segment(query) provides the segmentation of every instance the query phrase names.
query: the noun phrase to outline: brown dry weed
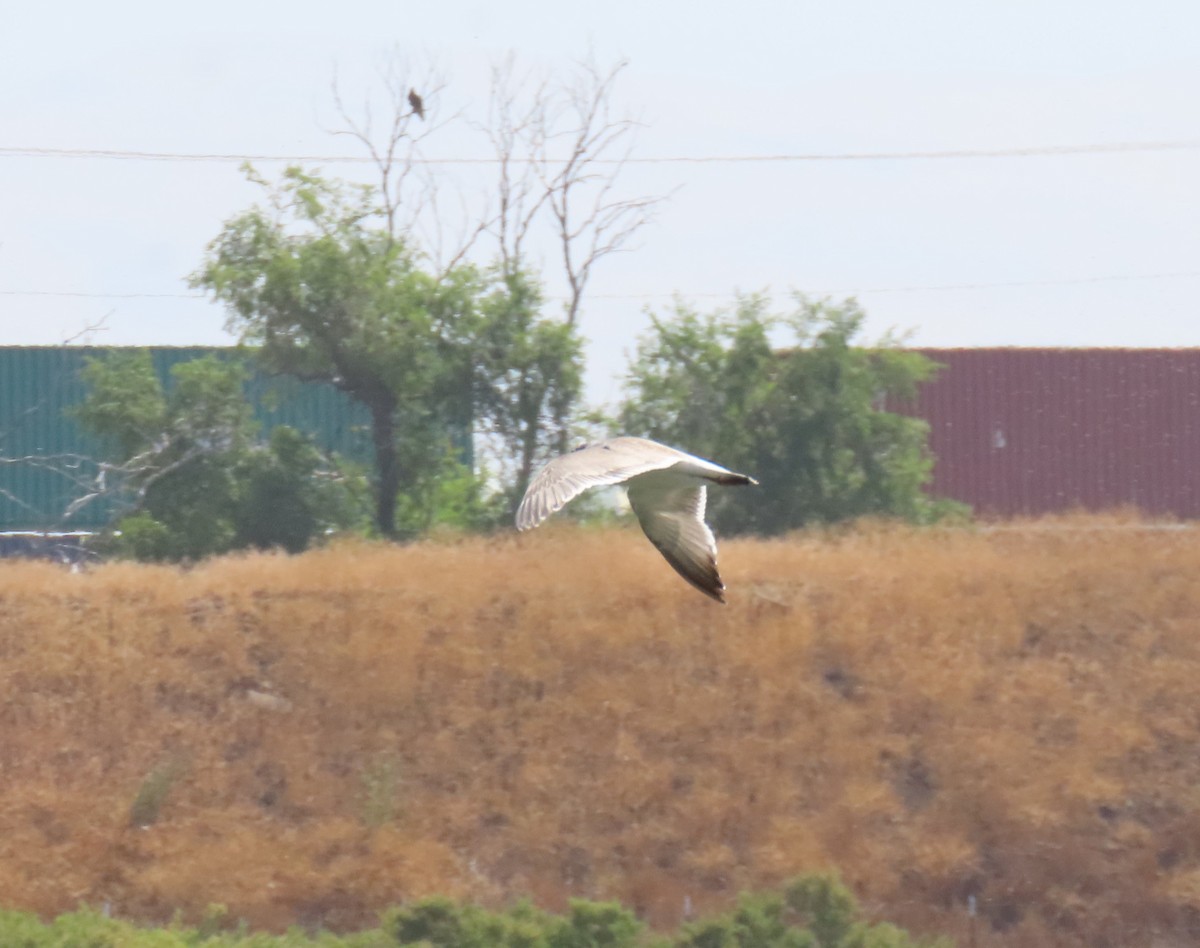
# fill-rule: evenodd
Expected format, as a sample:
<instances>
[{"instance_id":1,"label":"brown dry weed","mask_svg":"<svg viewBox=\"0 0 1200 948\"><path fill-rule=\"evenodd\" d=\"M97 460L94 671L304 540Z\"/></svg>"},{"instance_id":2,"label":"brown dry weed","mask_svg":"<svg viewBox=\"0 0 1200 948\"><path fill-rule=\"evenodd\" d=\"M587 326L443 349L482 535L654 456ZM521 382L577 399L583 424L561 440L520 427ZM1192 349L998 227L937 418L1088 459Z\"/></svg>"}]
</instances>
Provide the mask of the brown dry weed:
<instances>
[{"instance_id":1,"label":"brown dry weed","mask_svg":"<svg viewBox=\"0 0 1200 948\"><path fill-rule=\"evenodd\" d=\"M570 897L619 898L658 925L675 925L686 902L698 911L728 906L738 889L770 887L803 872L836 868L872 913L924 932L968 938L967 898L976 897L979 945L1140 944L1158 936L1194 937L1200 903L1200 545L1194 530L1145 529L1128 518L1059 520L984 531L882 528L722 545L730 603L724 608L693 592L635 532L551 528L534 535L393 547L349 544L296 557L258 555L217 560L190 570L116 564L75 575L48 565L7 562L0 573L0 887L4 906L53 914L87 901L139 919L198 918L211 902L256 925L366 926L388 904L436 892L496 904L525 894L556 910Z\"/></svg>"}]
</instances>

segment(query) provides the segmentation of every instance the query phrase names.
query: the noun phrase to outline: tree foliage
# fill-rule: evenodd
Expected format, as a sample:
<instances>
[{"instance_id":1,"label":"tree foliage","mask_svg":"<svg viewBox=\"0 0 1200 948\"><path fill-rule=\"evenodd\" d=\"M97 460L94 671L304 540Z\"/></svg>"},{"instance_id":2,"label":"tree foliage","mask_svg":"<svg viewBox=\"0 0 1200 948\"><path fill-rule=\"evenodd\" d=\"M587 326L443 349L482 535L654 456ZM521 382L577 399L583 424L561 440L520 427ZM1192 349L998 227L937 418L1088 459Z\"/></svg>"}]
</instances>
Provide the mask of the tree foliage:
<instances>
[{"instance_id":1,"label":"tree foliage","mask_svg":"<svg viewBox=\"0 0 1200 948\"><path fill-rule=\"evenodd\" d=\"M208 356L173 366L169 391L164 389L145 349L90 360L83 373L89 393L77 412L80 422L105 442L109 455L106 491L120 498L124 509L107 541L112 552L141 559L170 560L191 559L245 547L301 550L326 530L350 527L360 519L352 482L333 470L308 439L292 428L277 427L266 444L256 441L256 427L244 395L245 370L241 362Z\"/></svg>"},{"instance_id":2,"label":"tree foliage","mask_svg":"<svg viewBox=\"0 0 1200 948\"><path fill-rule=\"evenodd\" d=\"M386 537L397 534L397 498L403 493L410 511L400 522L406 535L433 511L411 515L414 500L434 493L430 482L444 474L445 439L491 420L520 454L539 442L544 405L570 406L578 395L580 346L571 329L538 316L536 287L520 272L506 275L462 263L436 275L421 266L419 254L381 225L377 193L369 187L357 188L289 168L276 186L255 177L268 193L269 207L255 207L228 222L192 280L229 306L230 325L270 370L334 384L371 412L376 471L376 529Z\"/></svg>"},{"instance_id":3,"label":"tree foliage","mask_svg":"<svg viewBox=\"0 0 1200 948\"><path fill-rule=\"evenodd\" d=\"M882 402L889 397L912 397L918 383L931 376L937 366L919 354L900 350L887 341L873 346L857 343L865 313L852 300L837 304L799 299L795 311L782 315L770 314L764 297L742 298L733 310L702 314L679 303L669 318L654 318L651 332L642 339L628 373L628 395L619 412L624 431L676 444L757 477L762 490L712 493L713 519L719 528L773 534L809 523L830 523L866 515L894 516L919 523L936 517L944 508L922 492L931 472L926 422L886 411Z\"/></svg>"},{"instance_id":4,"label":"tree foliage","mask_svg":"<svg viewBox=\"0 0 1200 948\"><path fill-rule=\"evenodd\" d=\"M501 285L483 301L484 318L477 339L476 417L480 428L496 437L509 473L507 480L509 509L514 511L538 463L558 448L554 436L562 420L570 417L582 393L583 354L581 337L569 323L542 317L539 288L523 273L515 272L503 275Z\"/></svg>"}]
</instances>

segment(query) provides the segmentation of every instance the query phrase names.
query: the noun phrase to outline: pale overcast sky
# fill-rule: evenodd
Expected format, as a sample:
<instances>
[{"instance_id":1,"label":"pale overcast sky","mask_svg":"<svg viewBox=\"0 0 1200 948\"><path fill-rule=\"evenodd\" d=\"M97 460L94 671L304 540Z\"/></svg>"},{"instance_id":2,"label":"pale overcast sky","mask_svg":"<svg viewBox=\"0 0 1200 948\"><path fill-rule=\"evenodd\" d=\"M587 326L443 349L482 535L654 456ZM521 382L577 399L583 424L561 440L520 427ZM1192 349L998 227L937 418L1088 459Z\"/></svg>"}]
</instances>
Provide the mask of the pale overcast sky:
<instances>
[{"instance_id":1,"label":"pale overcast sky","mask_svg":"<svg viewBox=\"0 0 1200 948\"><path fill-rule=\"evenodd\" d=\"M481 118L490 64L511 50L528 66L563 70L591 48L601 63L629 59L616 100L646 123L635 154L644 158L1003 150L1124 143L1192 143L1192 147L1043 156L642 165L627 172L630 191L676 192L632 252L599 265L584 312L591 396L608 400L651 306L664 307L675 293L710 308L742 291L856 294L870 315L872 336L897 326L923 345L1200 346L1200 5L1191 0L867 0L717 3L676 0L607 0L603 3L352 0L338 2L162 4L113 1L105 4L4 3L0 59L0 344L55 344L109 313L96 344L227 342L219 306L176 296L224 221L256 199L236 164L27 156L14 149L98 149L190 153L358 155L350 142L323 131L334 122L329 87L335 66L351 99L365 95L388 51L438 65L448 81L443 102ZM487 156L483 141L462 137L460 157ZM325 164L327 173L350 174L353 166ZM547 286L554 293L560 276L547 266Z\"/></svg>"}]
</instances>

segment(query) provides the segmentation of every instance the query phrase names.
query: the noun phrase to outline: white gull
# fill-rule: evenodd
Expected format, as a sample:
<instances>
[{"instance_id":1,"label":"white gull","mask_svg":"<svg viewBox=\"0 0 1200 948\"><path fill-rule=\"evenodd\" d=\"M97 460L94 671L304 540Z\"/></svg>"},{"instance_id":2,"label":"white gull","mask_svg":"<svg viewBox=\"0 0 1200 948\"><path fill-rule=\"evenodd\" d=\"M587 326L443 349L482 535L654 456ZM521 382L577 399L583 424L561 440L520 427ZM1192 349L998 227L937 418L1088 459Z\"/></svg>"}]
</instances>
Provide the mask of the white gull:
<instances>
[{"instance_id":1,"label":"white gull","mask_svg":"<svg viewBox=\"0 0 1200 948\"><path fill-rule=\"evenodd\" d=\"M588 488L626 484L630 504L648 538L672 566L688 582L715 600L724 603L724 585L717 571L715 538L704 520L707 484L756 485L755 479L653 441L634 437L620 437L581 447L546 464L531 481L515 516L518 530L531 530Z\"/></svg>"}]
</instances>

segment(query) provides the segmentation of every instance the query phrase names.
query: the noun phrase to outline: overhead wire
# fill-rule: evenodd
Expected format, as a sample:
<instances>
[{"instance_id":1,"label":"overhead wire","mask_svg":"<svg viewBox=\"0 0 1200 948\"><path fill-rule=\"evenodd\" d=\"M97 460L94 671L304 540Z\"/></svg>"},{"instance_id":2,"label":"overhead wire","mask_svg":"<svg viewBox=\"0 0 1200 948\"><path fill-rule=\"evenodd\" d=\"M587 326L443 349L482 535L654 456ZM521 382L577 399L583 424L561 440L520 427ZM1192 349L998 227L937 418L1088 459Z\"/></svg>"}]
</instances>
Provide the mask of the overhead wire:
<instances>
[{"instance_id":1,"label":"overhead wire","mask_svg":"<svg viewBox=\"0 0 1200 948\"><path fill-rule=\"evenodd\" d=\"M780 163L854 161L888 161L1054 157L1078 155L1176 151L1200 149L1200 139L1138 142L1106 142L1075 145L1046 145L991 149L788 153L737 155L687 155L592 159L591 164L606 165ZM37 146L0 146L0 158L79 159L185 162L277 162L375 163L375 158L360 155L176 152L83 148L56 148ZM424 165L486 165L499 163L499 157L413 157L405 157L406 162ZM509 158L510 162L530 163L536 159ZM570 159L549 158L549 163L563 163Z\"/></svg>"},{"instance_id":2,"label":"overhead wire","mask_svg":"<svg viewBox=\"0 0 1200 948\"><path fill-rule=\"evenodd\" d=\"M1052 145L994 149L967 149L883 152L844 152L742 155L672 156L595 160L596 164L739 163L761 163L1019 158L1193 150L1200 149L1200 139L1138 142L1109 142L1078 145ZM369 163L375 160L366 156L302 154L157 152L129 150L76 148L53 148L38 146L0 146L0 158L78 159L193 162L272 161L296 162ZM1104 282L1170 279L1200 277L1200 270L1144 274L1123 274L1060 279L812 290L813 294L871 294L994 289L1015 287L1073 285ZM13 296L115 299L204 299L203 294L187 293L105 292L0 289L0 296ZM593 294L591 299L646 300L681 296L693 298L729 298L729 293L645 293L637 294ZM423 165L494 164L498 158L413 158L405 159Z\"/></svg>"},{"instance_id":3,"label":"overhead wire","mask_svg":"<svg viewBox=\"0 0 1200 948\"><path fill-rule=\"evenodd\" d=\"M1136 274L1118 274L1057 279L921 285L820 289L803 290L810 295L847 295L928 292L1079 285L1112 282L1195 278L1200 277L1200 270ZM157 293L0 289L0 296L16 296L113 299L206 299L206 295L198 293ZM589 298L595 300L638 300L669 299L677 296L686 299L729 299L735 292L719 293L707 292L691 293L667 292L624 294L589 294ZM565 298L550 293L551 300Z\"/></svg>"}]
</instances>

